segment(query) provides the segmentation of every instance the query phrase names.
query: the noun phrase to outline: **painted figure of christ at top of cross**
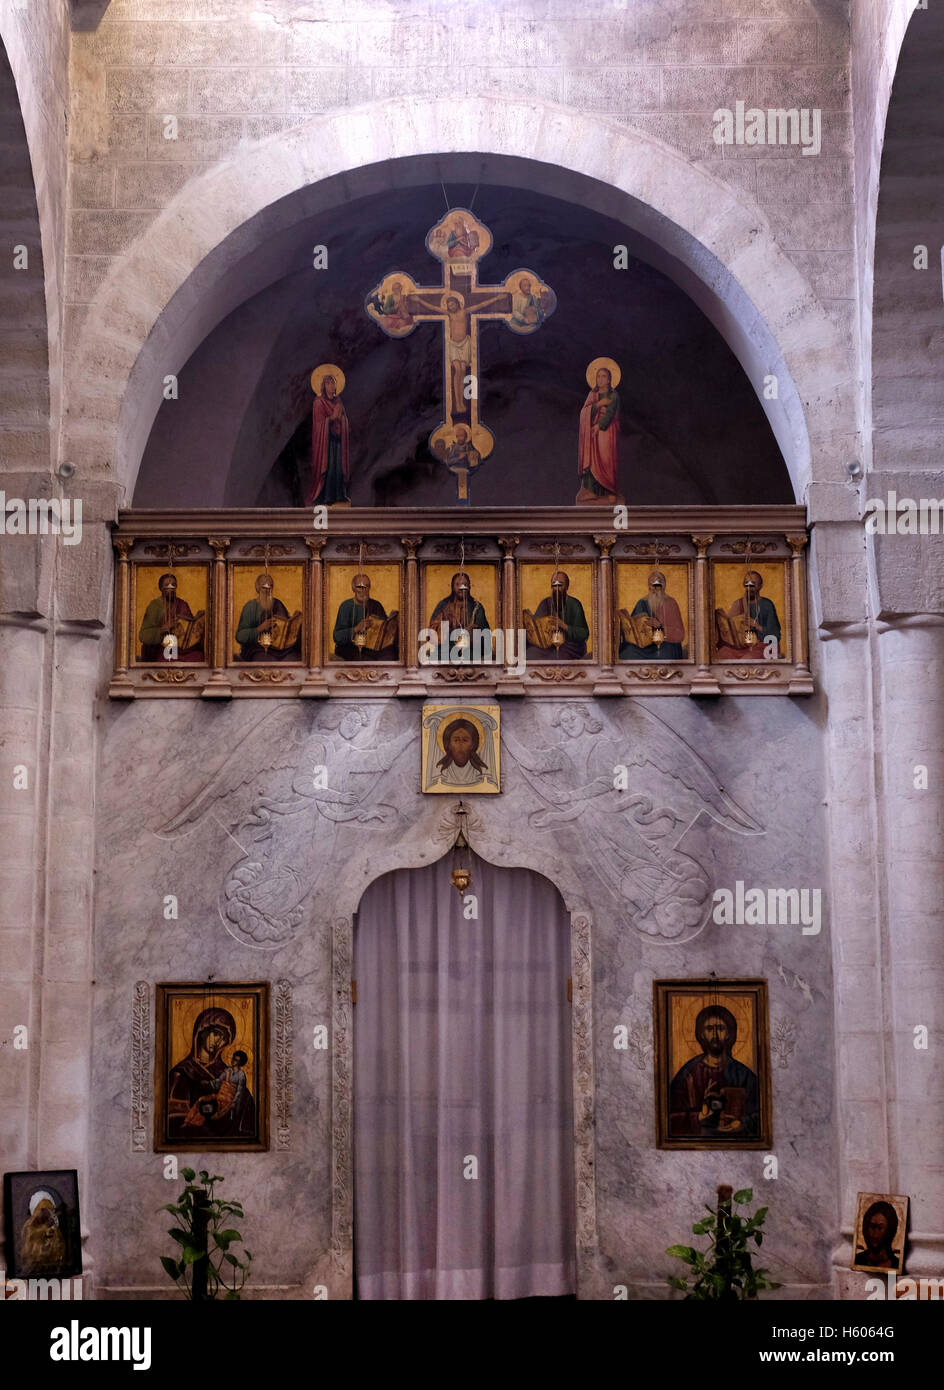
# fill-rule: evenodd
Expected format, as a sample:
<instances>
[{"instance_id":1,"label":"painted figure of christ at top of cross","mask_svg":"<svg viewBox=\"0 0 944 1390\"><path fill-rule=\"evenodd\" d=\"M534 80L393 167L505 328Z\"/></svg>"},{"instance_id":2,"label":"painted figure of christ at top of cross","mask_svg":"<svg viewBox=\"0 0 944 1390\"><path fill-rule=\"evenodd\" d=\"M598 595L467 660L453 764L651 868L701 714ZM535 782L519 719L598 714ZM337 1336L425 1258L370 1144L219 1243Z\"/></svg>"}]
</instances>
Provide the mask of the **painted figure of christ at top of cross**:
<instances>
[{"instance_id":1,"label":"painted figure of christ at top of cross","mask_svg":"<svg viewBox=\"0 0 944 1390\"><path fill-rule=\"evenodd\" d=\"M366 312L391 338L407 337L420 322L441 322L444 329L444 421L430 436L430 449L444 463L454 454L460 428L479 461L487 458L494 446L494 438L479 418L478 332L480 319L502 320L513 332L524 335L535 332L556 307L556 294L532 271L523 268L510 273L500 285L478 285L477 262L492 248L490 230L465 209L451 209L426 237L427 248L443 265L443 283L438 286L419 286L407 273L390 272L367 296ZM468 501L468 469L456 470L459 500Z\"/></svg>"}]
</instances>

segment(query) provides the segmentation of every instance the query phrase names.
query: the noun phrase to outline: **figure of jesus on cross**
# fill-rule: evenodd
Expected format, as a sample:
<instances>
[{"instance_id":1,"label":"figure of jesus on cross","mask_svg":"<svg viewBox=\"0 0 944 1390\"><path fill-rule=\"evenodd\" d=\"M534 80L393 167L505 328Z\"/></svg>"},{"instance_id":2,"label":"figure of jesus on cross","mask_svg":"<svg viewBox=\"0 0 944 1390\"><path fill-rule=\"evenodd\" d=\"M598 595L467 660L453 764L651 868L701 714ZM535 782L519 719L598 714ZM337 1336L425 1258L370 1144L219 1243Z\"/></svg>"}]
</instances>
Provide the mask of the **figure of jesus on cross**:
<instances>
[{"instance_id":1,"label":"figure of jesus on cross","mask_svg":"<svg viewBox=\"0 0 944 1390\"><path fill-rule=\"evenodd\" d=\"M443 264L442 286L418 286L409 275L392 271L367 295L366 312L392 338L408 336L420 322L440 322L444 329L444 421L430 436L430 449L456 477L459 502L469 503L468 479L494 447L494 438L479 418L478 323L490 319L504 321L516 334L533 334L557 306L555 293L532 270L516 269L499 285L478 285L477 262L491 249L492 237L488 228L465 209L451 209L426 237L427 250Z\"/></svg>"}]
</instances>

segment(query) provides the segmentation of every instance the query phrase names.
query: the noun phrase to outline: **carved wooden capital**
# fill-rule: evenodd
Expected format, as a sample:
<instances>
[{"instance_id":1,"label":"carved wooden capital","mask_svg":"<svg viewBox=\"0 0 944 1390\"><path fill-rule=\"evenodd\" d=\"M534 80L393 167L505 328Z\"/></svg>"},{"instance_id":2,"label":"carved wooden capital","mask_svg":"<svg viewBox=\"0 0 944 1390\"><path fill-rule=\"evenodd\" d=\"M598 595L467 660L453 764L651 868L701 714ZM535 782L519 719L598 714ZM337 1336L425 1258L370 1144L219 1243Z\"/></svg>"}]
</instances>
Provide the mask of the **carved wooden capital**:
<instances>
[{"instance_id":1,"label":"carved wooden capital","mask_svg":"<svg viewBox=\"0 0 944 1390\"><path fill-rule=\"evenodd\" d=\"M401 543L406 551L407 558L411 560L415 560L417 551L422 542L422 537L413 536L400 537Z\"/></svg>"},{"instance_id":2,"label":"carved wooden capital","mask_svg":"<svg viewBox=\"0 0 944 1390\"><path fill-rule=\"evenodd\" d=\"M127 561L129 552L134 543L134 537L121 537L113 539L113 545L122 562Z\"/></svg>"},{"instance_id":3,"label":"carved wooden capital","mask_svg":"<svg viewBox=\"0 0 944 1390\"><path fill-rule=\"evenodd\" d=\"M514 536L506 536L498 537L498 543L504 553L504 558L508 559L512 557L515 549L519 543L520 537L516 535Z\"/></svg>"},{"instance_id":4,"label":"carved wooden capital","mask_svg":"<svg viewBox=\"0 0 944 1390\"><path fill-rule=\"evenodd\" d=\"M326 538L322 537L305 536L304 540L311 553L313 559L319 558L322 551L326 543Z\"/></svg>"},{"instance_id":5,"label":"carved wooden capital","mask_svg":"<svg viewBox=\"0 0 944 1390\"><path fill-rule=\"evenodd\" d=\"M601 536L593 536L594 542L600 550L601 554L604 559L609 559L610 551L615 543L617 537Z\"/></svg>"},{"instance_id":6,"label":"carved wooden capital","mask_svg":"<svg viewBox=\"0 0 944 1390\"><path fill-rule=\"evenodd\" d=\"M714 539L714 535L697 535L693 534L691 537L692 542L696 547L698 558L704 558L708 548Z\"/></svg>"},{"instance_id":7,"label":"carved wooden capital","mask_svg":"<svg viewBox=\"0 0 944 1390\"><path fill-rule=\"evenodd\" d=\"M808 538L806 534L801 535L787 535L786 539L795 557L800 554L808 542Z\"/></svg>"},{"instance_id":8,"label":"carved wooden capital","mask_svg":"<svg viewBox=\"0 0 944 1390\"><path fill-rule=\"evenodd\" d=\"M222 560L230 543L230 538L219 538L209 537L208 542L214 552L214 555L217 560Z\"/></svg>"}]
</instances>

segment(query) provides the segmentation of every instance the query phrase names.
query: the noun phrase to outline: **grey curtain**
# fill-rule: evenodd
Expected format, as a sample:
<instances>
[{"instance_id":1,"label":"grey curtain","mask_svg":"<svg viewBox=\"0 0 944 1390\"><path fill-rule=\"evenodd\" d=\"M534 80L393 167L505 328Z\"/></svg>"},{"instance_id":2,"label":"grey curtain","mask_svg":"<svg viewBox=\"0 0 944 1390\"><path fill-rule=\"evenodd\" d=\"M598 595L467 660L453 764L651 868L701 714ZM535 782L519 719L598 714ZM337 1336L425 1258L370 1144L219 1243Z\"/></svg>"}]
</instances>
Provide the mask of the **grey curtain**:
<instances>
[{"instance_id":1,"label":"grey curtain","mask_svg":"<svg viewBox=\"0 0 944 1390\"><path fill-rule=\"evenodd\" d=\"M450 876L451 855L429 867L392 872L371 884L361 901L355 932L355 1075L354 1079L355 1259L359 1297L367 1299L473 1299L563 1295L574 1291L574 1225L571 1019L565 991L570 968L570 921L562 900L551 882L526 869L498 869L473 856L471 892L478 901L478 919L467 920Z\"/></svg>"}]
</instances>

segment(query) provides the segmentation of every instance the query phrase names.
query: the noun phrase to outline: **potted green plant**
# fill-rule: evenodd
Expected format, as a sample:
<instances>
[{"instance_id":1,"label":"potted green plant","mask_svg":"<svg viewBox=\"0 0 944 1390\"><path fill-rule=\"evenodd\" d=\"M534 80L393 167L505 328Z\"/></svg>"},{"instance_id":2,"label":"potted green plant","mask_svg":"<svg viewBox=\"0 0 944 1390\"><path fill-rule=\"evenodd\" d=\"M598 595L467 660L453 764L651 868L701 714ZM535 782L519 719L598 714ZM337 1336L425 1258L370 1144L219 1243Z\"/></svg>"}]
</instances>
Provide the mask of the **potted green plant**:
<instances>
[{"instance_id":1,"label":"potted green plant","mask_svg":"<svg viewBox=\"0 0 944 1390\"><path fill-rule=\"evenodd\" d=\"M195 1170L185 1167L181 1172L187 1184L175 1204L167 1204L159 1209L170 1212L178 1223L167 1232L179 1244L178 1258L161 1255L161 1263L166 1273L191 1301L203 1301L222 1297L227 1300L237 1300L250 1272L251 1252L244 1250L241 1256L233 1252L232 1246L242 1244L242 1234L227 1223L233 1218L244 1219L243 1209L238 1202L226 1202L214 1196L214 1185L225 1180L218 1175L210 1176L206 1169L199 1172L200 1185L194 1185Z\"/></svg>"},{"instance_id":2,"label":"potted green plant","mask_svg":"<svg viewBox=\"0 0 944 1390\"><path fill-rule=\"evenodd\" d=\"M754 1299L761 1290L780 1288L779 1284L768 1279L768 1269L753 1269L751 1241L759 1248L763 1240L762 1227L768 1211L768 1207L761 1207L753 1215L736 1213L731 1207L753 1203L752 1189L744 1189L732 1194L731 1186L720 1186L718 1190L718 1204L715 1209L706 1203L707 1215L691 1227L693 1235L709 1235L709 1248L703 1252L681 1244L668 1247L666 1253L681 1260L690 1267L690 1276L670 1276L668 1282L672 1287L685 1293L687 1300L734 1301ZM689 1288L688 1277L694 1278Z\"/></svg>"}]
</instances>

